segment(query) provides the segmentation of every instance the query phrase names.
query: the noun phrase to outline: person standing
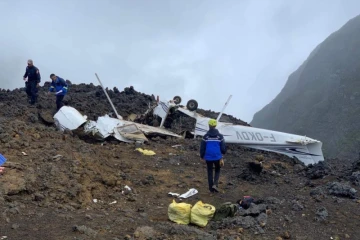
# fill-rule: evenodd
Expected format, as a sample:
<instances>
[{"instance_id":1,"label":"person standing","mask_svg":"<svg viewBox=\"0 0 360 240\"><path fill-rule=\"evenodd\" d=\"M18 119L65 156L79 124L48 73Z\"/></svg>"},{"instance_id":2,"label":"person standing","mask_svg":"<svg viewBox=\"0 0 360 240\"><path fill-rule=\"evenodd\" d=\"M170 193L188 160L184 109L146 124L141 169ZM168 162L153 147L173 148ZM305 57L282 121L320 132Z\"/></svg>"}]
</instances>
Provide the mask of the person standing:
<instances>
[{"instance_id":1,"label":"person standing","mask_svg":"<svg viewBox=\"0 0 360 240\"><path fill-rule=\"evenodd\" d=\"M208 123L209 129L207 133L203 136L200 147L200 153L201 161L205 161L207 165L208 184L210 192L219 192L218 185L220 174L220 169L223 164L223 156L226 152L226 146L224 138L222 134L221 135L217 129L216 130L217 122L215 119L210 119ZM213 179L213 166L215 166L215 175Z\"/></svg>"},{"instance_id":2,"label":"person standing","mask_svg":"<svg viewBox=\"0 0 360 240\"><path fill-rule=\"evenodd\" d=\"M24 81L25 81L26 91L28 97L29 103L33 105L34 104L37 102L37 96L39 84L41 80L41 76L38 68L33 65L33 60L29 59L27 63L28 66L26 68L25 73L23 77Z\"/></svg>"},{"instance_id":3,"label":"person standing","mask_svg":"<svg viewBox=\"0 0 360 240\"><path fill-rule=\"evenodd\" d=\"M63 102L62 102L64 97L68 91L68 85L64 79L59 77L54 74L51 74L50 77L52 81L51 83L51 87L49 88L49 92L55 92L56 94L56 101L57 111L63 106Z\"/></svg>"}]
</instances>

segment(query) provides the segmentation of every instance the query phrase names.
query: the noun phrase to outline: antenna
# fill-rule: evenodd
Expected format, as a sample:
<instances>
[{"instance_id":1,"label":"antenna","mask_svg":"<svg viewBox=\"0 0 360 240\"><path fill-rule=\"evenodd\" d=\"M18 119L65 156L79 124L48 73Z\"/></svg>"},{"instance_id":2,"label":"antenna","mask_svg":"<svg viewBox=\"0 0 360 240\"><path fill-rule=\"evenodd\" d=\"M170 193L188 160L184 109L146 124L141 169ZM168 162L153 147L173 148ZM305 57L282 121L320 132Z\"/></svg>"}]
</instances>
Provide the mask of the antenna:
<instances>
[{"instance_id":1,"label":"antenna","mask_svg":"<svg viewBox=\"0 0 360 240\"><path fill-rule=\"evenodd\" d=\"M122 116L119 115L116 110L111 100L103 86L102 83L99 78L97 74L98 73L95 73L96 77L98 80L102 88L110 103L118 119L122 120L123 119Z\"/></svg>"},{"instance_id":2,"label":"antenna","mask_svg":"<svg viewBox=\"0 0 360 240\"><path fill-rule=\"evenodd\" d=\"M216 120L219 121L221 116L222 116L223 113L228 104L232 97L232 95L230 95L222 110L221 112Z\"/></svg>"}]
</instances>

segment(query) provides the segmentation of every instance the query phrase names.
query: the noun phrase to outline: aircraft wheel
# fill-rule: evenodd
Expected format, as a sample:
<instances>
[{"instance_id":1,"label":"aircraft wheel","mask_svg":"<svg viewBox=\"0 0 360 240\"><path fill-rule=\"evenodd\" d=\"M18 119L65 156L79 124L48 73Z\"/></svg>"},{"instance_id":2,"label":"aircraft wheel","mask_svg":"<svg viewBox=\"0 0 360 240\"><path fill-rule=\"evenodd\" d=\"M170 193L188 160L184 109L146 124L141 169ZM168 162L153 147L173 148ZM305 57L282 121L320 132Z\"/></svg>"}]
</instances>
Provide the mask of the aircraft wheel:
<instances>
[{"instance_id":1,"label":"aircraft wheel","mask_svg":"<svg viewBox=\"0 0 360 240\"><path fill-rule=\"evenodd\" d=\"M198 105L197 101L192 99L193 100L190 100L188 101L186 106L188 110L193 111L197 110L198 106Z\"/></svg>"},{"instance_id":2,"label":"aircraft wheel","mask_svg":"<svg viewBox=\"0 0 360 240\"><path fill-rule=\"evenodd\" d=\"M173 99L175 104L180 104L182 99L181 98L180 96L175 96Z\"/></svg>"}]
</instances>

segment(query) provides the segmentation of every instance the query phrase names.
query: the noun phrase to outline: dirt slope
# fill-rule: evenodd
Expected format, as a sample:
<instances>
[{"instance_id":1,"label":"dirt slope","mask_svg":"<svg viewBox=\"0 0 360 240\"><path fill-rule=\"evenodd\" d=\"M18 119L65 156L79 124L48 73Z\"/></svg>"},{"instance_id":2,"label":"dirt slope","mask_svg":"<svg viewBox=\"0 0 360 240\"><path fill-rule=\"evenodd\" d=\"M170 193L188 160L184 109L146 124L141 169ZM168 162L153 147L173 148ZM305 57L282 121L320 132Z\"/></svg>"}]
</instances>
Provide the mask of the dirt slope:
<instances>
[{"instance_id":1,"label":"dirt slope","mask_svg":"<svg viewBox=\"0 0 360 240\"><path fill-rule=\"evenodd\" d=\"M309 169L291 159L280 155L250 150L230 144L221 175L221 193L210 195L207 190L206 166L199 161L199 140L190 139L167 139L155 138L142 147L156 152L155 156L146 156L134 150L138 146L113 141L87 143L71 132L63 134L41 119L50 119L55 105L53 96L44 96L45 87L40 90L39 104L34 107L27 106L25 93L20 90L0 91L0 153L7 157L6 170L0 177L0 240L4 235L11 239L197 239L282 239L277 237L296 239L359 239L360 211L357 189L360 183L360 161L353 163L332 159ZM234 202L246 195L252 195L258 201L247 211L239 211L237 216L217 222L211 221L204 229L193 225L181 226L168 220L167 209L173 198L168 196L168 192L184 193L190 188L196 188L200 193L183 201L194 205L198 200L217 206L225 202ZM66 102L92 119L112 111L99 87L84 84L71 86ZM153 97L132 91L110 93L121 115L144 112ZM263 171L258 173L247 164L255 159L263 161ZM129 186L133 191L127 192L124 186Z\"/></svg>"}]
</instances>

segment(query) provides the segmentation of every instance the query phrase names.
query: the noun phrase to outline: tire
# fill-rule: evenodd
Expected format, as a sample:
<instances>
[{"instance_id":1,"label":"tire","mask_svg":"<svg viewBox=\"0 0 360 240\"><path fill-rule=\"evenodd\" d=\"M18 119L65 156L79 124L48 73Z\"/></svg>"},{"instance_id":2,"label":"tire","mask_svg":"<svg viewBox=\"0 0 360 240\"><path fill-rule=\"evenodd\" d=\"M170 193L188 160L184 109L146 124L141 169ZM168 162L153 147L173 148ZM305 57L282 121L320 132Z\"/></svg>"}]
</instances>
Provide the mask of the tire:
<instances>
[{"instance_id":1,"label":"tire","mask_svg":"<svg viewBox=\"0 0 360 240\"><path fill-rule=\"evenodd\" d=\"M197 101L192 99L193 100L190 100L188 101L186 106L188 110L193 111L197 110L198 106L198 105Z\"/></svg>"},{"instance_id":2,"label":"tire","mask_svg":"<svg viewBox=\"0 0 360 240\"><path fill-rule=\"evenodd\" d=\"M181 98L180 96L175 96L173 99L175 104L180 104L182 99Z\"/></svg>"}]
</instances>

